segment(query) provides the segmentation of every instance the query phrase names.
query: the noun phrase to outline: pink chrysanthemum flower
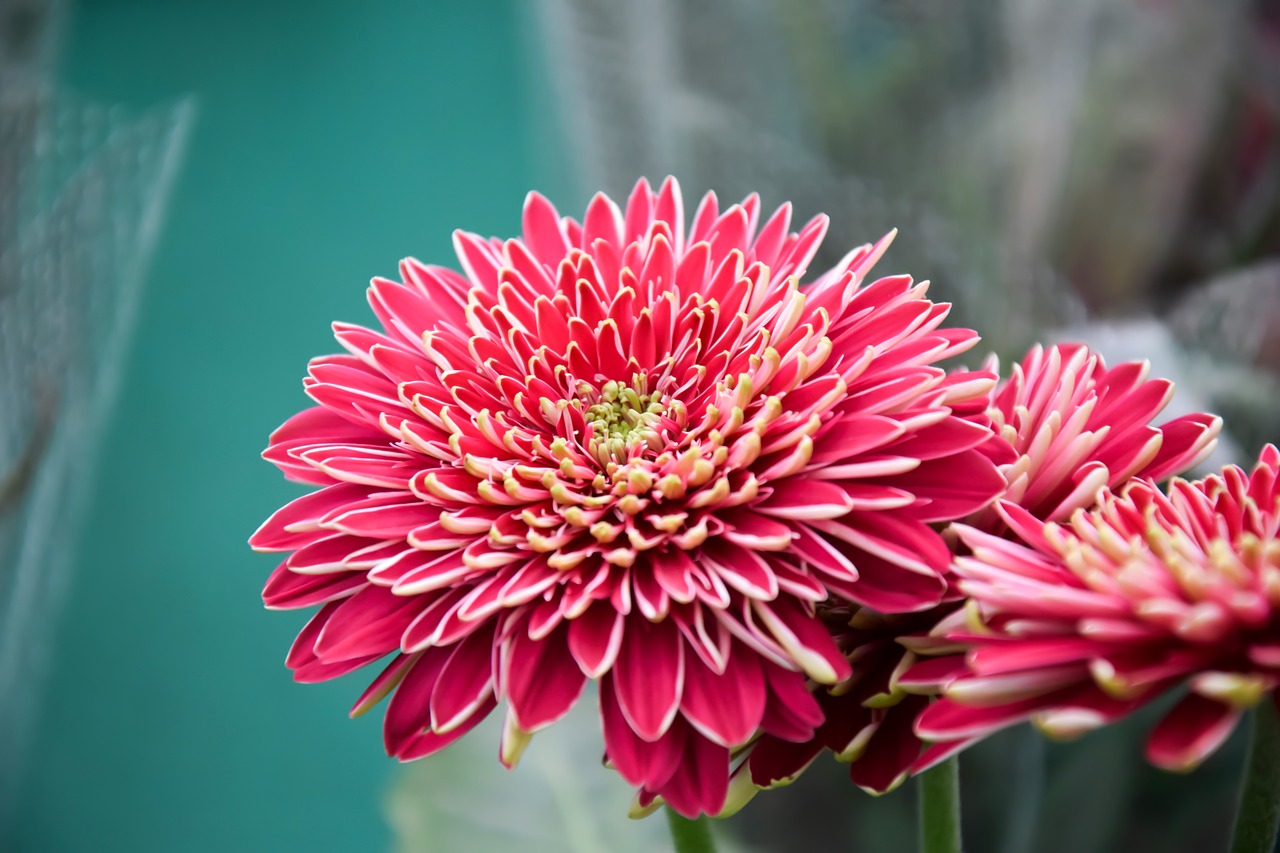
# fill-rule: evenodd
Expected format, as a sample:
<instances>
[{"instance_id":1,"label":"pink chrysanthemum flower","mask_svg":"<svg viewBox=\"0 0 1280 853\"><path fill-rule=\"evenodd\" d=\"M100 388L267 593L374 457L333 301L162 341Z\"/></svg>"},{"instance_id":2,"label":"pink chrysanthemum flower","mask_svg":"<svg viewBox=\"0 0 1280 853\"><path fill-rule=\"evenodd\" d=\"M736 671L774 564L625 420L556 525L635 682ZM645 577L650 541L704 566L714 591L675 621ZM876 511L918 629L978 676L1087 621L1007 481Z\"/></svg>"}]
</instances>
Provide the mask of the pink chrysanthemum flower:
<instances>
[{"instance_id":1,"label":"pink chrysanthemum flower","mask_svg":"<svg viewBox=\"0 0 1280 853\"><path fill-rule=\"evenodd\" d=\"M998 438L986 446L1000 466L1008 485L1004 498L1045 521L1066 520L1075 509L1092 505L1101 487L1116 488L1135 476L1159 482L1194 467L1213 451L1222 421L1214 415L1195 413L1156 426L1151 423L1167 406L1175 392L1172 381L1147 378L1150 364L1130 361L1109 369L1102 358L1082 344L1072 343L1047 347L1034 346L998 390L986 415ZM971 525L997 532L1002 523L992 506L968 520Z\"/></svg>"},{"instance_id":2,"label":"pink chrysanthemum flower","mask_svg":"<svg viewBox=\"0 0 1280 853\"><path fill-rule=\"evenodd\" d=\"M1033 348L992 396L988 406L963 415L995 433L983 449L997 463L1008 484L1004 499L1042 521L1062 519L1078 508L1092 506L1101 487L1116 487L1136 476L1160 479L1188 470L1212 452L1222 422L1214 416L1194 413L1154 427L1151 423L1169 403L1174 387L1166 380L1147 380L1147 364L1134 362L1107 369L1101 357L1079 343ZM818 696L826 720L811 741L796 743L766 736L753 748L747 767L756 786L768 787L790 781L826 747L849 764L852 781L870 792L881 793L899 785L913 769L932 764L966 744L962 741L932 748L921 758L922 743L912 730L916 719L945 683L965 671L964 646L945 637L962 624L961 597L957 592L933 610L909 615L884 615L867 608L834 606L823 617L852 666L852 677ZM986 507L967 518L968 524L993 532L1007 531L994 507ZM974 376L993 376L994 362Z\"/></svg>"},{"instance_id":3,"label":"pink chrysanthemum flower","mask_svg":"<svg viewBox=\"0 0 1280 853\"><path fill-rule=\"evenodd\" d=\"M957 638L970 644L968 673L948 684L945 697L922 714L917 731L928 739L973 739L1029 718L1051 735L1070 737L1116 720L1185 683L1189 691L1155 728L1146 747L1150 762L1170 770L1190 770L1224 741L1245 709L1263 700L1274 700L1280 680L1280 451L1268 445L1251 475L1234 466L1198 482L1174 480L1166 496L1147 480L1136 480L1119 492L1104 491L1096 510L1076 512L1068 523L1045 524L1013 505L1003 503L998 511L1017 537L1015 542L962 526L959 533L973 554L956 562L961 589L976 602L983 624Z\"/></svg>"},{"instance_id":4,"label":"pink chrysanthemum flower","mask_svg":"<svg viewBox=\"0 0 1280 853\"><path fill-rule=\"evenodd\" d=\"M335 334L349 354L314 359L304 386L316 403L276 430L264 455L293 479L322 487L277 511L250 540L260 550L292 552L268 581L263 598L273 609L323 606L301 632L286 661L301 682L332 678L394 655L353 709L359 714L394 690L385 715L385 748L403 760L428 755L459 737L504 700L507 706L501 758L512 765L532 733L564 716L590 679L597 679L607 758L626 779L687 815L722 810L734 751L763 731L785 739L808 740L822 717L807 683L836 684L849 676L850 666L812 609L830 593L889 612L925 609L942 600L949 553L931 524L960 518L987 504L1003 485L993 463L977 449L990 432L952 413L986 398L992 383L947 374L934 363L970 348L977 334L940 326L948 311L905 276L863 282L888 240L853 251L828 273L799 285L827 225L823 216L791 234L789 205L760 225L757 197L720 212L714 194L705 197L686 232L678 187L670 179L656 195L642 180L622 212L604 195L593 198L580 225L532 193L524 209L523 238L503 241L457 232L454 243L465 274L408 260L401 265L402 283L375 278L369 295L381 332L338 323Z\"/></svg>"}]
</instances>

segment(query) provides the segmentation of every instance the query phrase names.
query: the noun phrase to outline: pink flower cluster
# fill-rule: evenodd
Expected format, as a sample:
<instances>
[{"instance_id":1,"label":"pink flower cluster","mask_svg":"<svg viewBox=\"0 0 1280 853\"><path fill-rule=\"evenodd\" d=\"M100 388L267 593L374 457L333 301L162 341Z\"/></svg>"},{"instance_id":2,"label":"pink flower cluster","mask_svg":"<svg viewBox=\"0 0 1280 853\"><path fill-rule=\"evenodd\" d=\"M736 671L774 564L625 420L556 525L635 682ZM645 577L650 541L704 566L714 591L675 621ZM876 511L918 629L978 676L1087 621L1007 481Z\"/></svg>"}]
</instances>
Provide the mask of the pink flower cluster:
<instances>
[{"instance_id":1,"label":"pink flower cluster","mask_svg":"<svg viewBox=\"0 0 1280 853\"><path fill-rule=\"evenodd\" d=\"M454 233L460 271L404 260L398 281L375 279L368 294L379 328L334 324L343 353L313 359L304 386L314 403L273 432L264 457L311 490L274 513L250 539L255 549L286 554L263 591L268 608L318 608L287 656L297 681L318 681L381 665L351 713L363 713L388 696L384 727L387 753L407 761L444 749L499 707L505 720L499 756L512 767L535 733L559 720L579 701L598 703L606 762L638 789L640 811L661 801L684 815L732 813L758 790L791 780L825 750L849 763L853 782L877 793L997 728L1028 719L1059 735L1111 722L1184 682L1192 689L1154 733L1150 758L1161 766L1188 767L1221 742L1244 708L1271 695L1280 681L1279 453L1270 447L1251 476L1235 468L1203 481L1156 484L1197 464L1213 449L1221 421L1201 414L1153 425L1174 390L1137 363L1110 367L1081 344L1033 349L1002 383L997 367L948 371L939 364L974 347L977 333L945 325L948 309L907 276L870 276L890 239L853 249L825 273L807 274L827 226L820 216L793 232L789 205L765 216L755 195L725 209L708 193L687 223L678 185L670 178L656 193L642 180L622 208L598 194L579 223L531 193L520 237L504 240Z\"/></svg>"}]
</instances>

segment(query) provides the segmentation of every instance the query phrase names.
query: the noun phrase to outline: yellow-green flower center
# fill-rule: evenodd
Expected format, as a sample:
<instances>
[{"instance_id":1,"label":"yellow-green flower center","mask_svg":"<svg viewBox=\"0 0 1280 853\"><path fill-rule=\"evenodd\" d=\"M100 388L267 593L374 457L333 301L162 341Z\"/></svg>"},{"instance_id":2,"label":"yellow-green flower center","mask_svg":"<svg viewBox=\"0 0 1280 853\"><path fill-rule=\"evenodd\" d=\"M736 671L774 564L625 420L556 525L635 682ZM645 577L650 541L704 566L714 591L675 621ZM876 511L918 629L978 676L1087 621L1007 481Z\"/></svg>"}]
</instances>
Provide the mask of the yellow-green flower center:
<instances>
[{"instance_id":1,"label":"yellow-green flower center","mask_svg":"<svg viewBox=\"0 0 1280 853\"><path fill-rule=\"evenodd\" d=\"M662 395L649 393L647 377L636 374L629 385L615 381L608 381L598 390L588 387L581 389L582 396L591 402L583 415L593 431L589 448L598 459L604 460L626 461L633 447L643 444L654 450L660 450L662 442L658 427L668 407Z\"/></svg>"}]
</instances>

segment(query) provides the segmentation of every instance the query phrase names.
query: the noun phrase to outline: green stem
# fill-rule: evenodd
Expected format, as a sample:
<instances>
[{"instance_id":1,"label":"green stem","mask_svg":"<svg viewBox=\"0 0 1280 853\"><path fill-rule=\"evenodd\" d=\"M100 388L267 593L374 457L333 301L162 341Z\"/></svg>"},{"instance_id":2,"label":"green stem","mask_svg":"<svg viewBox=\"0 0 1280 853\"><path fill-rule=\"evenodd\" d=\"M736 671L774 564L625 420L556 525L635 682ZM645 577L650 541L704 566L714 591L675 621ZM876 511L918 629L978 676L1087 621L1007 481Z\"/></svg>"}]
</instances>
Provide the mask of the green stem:
<instances>
[{"instance_id":1,"label":"green stem","mask_svg":"<svg viewBox=\"0 0 1280 853\"><path fill-rule=\"evenodd\" d=\"M920 852L925 853L962 853L961 831L958 756L953 756L918 777Z\"/></svg>"},{"instance_id":2,"label":"green stem","mask_svg":"<svg viewBox=\"0 0 1280 853\"><path fill-rule=\"evenodd\" d=\"M708 819L702 818L691 820L685 818L670 808L665 808L667 815L675 853L715 853L715 846Z\"/></svg>"},{"instance_id":3,"label":"green stem","mask_svg":"<svg viewBox=\"0 0 1280 853\"><path fill-rule=\"evenodd\" d=\"M1010 734L1013 744L1013 753L1009 762L1012 786L1005 807L1005 828L1001 848L1002 853L1031 853L1034 849L1045 784L1046 740L1031 725L1024 725Z\"/></svg>"},{"instance_id":4,"label":"green stem","mask_svg":"<svg viewBox=\"0 0 1280 853\"><path fill-rule=\"evenodd\" d=\"M1268 697L1253 712L1253 726L1247 766L1233 836L1231 853L1271 853L1274 847L1280 820L1280 718L1273 702Z\"/></svg>"}]
</instances>

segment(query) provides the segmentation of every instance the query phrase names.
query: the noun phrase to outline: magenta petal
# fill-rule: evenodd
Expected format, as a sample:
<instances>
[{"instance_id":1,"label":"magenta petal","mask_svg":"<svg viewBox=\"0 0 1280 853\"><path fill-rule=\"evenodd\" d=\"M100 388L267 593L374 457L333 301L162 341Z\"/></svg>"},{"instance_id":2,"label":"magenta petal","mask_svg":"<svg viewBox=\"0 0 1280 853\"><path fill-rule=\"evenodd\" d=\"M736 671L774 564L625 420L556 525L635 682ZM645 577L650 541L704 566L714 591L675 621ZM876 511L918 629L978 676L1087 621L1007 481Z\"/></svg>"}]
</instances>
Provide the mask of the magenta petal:
<instances>
[{"instance_id":1,"label":"magenta petal","mask_svg":"<svg viewBox=\"0 0 1280 853\"><path fill-rule=\"evenodd\" d=\"M520 728L527 732L534 732L564 717L582 694L586 679L567 647L566 631L561 628L543 640L532 640L523 632L517 632L512 639L504 682L512 711Z\"/></svg>"},{"instance_id":2,"label":"magenta petal","mask_svg":"<svg viewBox=\"0 0 1280 853\"><path fill-rule=\"evenodd\" d=\"M969 653L968 664L976 674L993 675L1088 660L1092 658L1105 656L1106 648L1091 640L1067 636L1037 640L1030 640L1007 644L991 643L977 647Z\"/></svg>"},{"instance_id":3,"label":"magenta petal","mask_svg":"<svg viewBox=\"0 0 1280 853\"><path fill-rule=\"evenodd\" d=\"M347 572L312 575L299 574L290 570L286 564L281 564L270 576L263 591L263 599L265 606L271 609L298 609L325 603L350 596L368 584L363 572Z\"/></svg>"},{"instance_id":4,"label":"magenta petal","mask_svg":"<svg viewBox=\"0 0 1280 853\"><path fill-rule=\"evenodd\" d=\"M783 740L794 742L803 742L813 738L815 731L824 721L824 713L821 706L808 687L805 678L801 673L785 670L765 661L763 668L768 684L769 694L761 725L763 730Z\"/></svg>"},{"instance_id":5,"label":"magenta petal","mask_svg":"<svg viewBox=\"0 0 1280 853\"><path fill-rule=\"evenodd\" d=\"M925 462L912 471L894 478L893 485L911 492L926 502L911 513L919 520L929 522L944 522L960 519L989 505L1003 490L1006 484L998 469L979 450L968 450L956 455Z\"/></svg>"},{"instance_id":6,"label":"magenta petal","mask_svg":"<svg viewBox=\"0 0 1280 853\"><path fill-rule=\"evenodd\" d=\"M443 734L428 730L420 732L404 744L397 756L403 762L429 756L453 743L481 723L496 706L496 699L490 696L475 709L465 722Z\"/></svg>"},{"instance_id":7,"label":"magenta petal","mask_svg":"<svg viewBox=\"0 0 1280 853\"><path fill-rule=\"evenodd\" d=\"M249 545L258 551L280 551L295 550L322 536L328 536L329 532L320 530L318 523L321 518L336 509L364 499L371 491L369 487L342 483L324 488L295 499L271 515L250 538Z\"/></svg>"},{"instance_id":8,"label":"magenta petal","mask_svg":"<svg viewBox=\"0 0 1280 853\"><path fill-rule=\"evenodd\" d=\"M363 442L378 436L376 430L364 418L341 415L323 406L314 406L293 416L272 434L269 447L263 453L263 458L275 465L291 480L328 487L334 482L333 478L294 456L293 452L299 449L323 444L340 445Z\"/></svg>"},{"instance_id":9,"label":"magenta petal","mask_svg":"<svg viewBox=\"0 0 1280 853\"><path fill-rule=\"evenodd\" d=\"M440 513L439 508L427 505L406 492L397 502L385 502L353 508L330 519L328 523L331 527L355 535L379 539L392 538L404 538L414 529L438 520Z\"/></svg>"},{"instance_id":10,"label":"magenta petal","mask_svg":"<svg viewBox=\"0 0 1280 853\"><path fill-rule=\"evenodd\" d=\"M384 588L369 585L341 603L329 619L315 645L315 652L321 659L332 662L365 656L386 654L399 648L404 631L424 607L425 602L419 599L396 597Z\"/></svg>"},{"instance_id":11,"label":"magenta petal","mask_svg":"<svg viewBox=\"0 0 1280 853\"><path fill-rule=\"evenodd\" d=\"M285 664L291 669L295 669L305 664L315 661L314 645L328 621L342 602L336 601L327 604L312 616L297 635L286 657Z\"/></svg>"},{"instance_id":12,"label":"magenta petal","mask_svg":"<svg viewBox=\"0 0 1280 853\"><path fill-rule=\"evenodd\" d=\"M389 755L397 756L416 735L430 727L430 699L444 667L451 655L452 649L430 649L414 658L411 668L403 675L388 705L383 722L384 745Z\"/></svg>"},{"instance_id":13,"label":"magenta petal","mask_svg":"<svg viewBox=\"0 0 1280 853\"><path fill-rule=\"evenodd\" d=\"M750 598L765 600L771 600L777 597L779 592L778 579L766 559L755 551L726 542L708 542L700 555L702 562L717 573L727 586Z\"/></svg>"},{"instance_id":14,"label":"magenta petal","mask_svg":"<svg viewBox=\"0 0 1280 853\"><path fill-rule=\"evenodd\" d=\"M737 654L731 654L723 675L718 675L707 668L695 657L686 659L685 681L680 707L684 716L702 735L723 746L735 747L748 741L761 724L766 704L766 685L759 658L740 646Z\"/></svg>"},{"instance_id":15,"label":"magenta petal","mask_svg":"<svg viewBox=\"0 0 1280 853\"><path fill-rule=\"evenodd\" d=\"M991 438L991 431L982 425L955 418L949 418L918 431L912 436L910 445L905 450L915 457L924 460L930 460L950 456L979 447ZM989 476L989 467L981 466L983 474ZM973 457L964 457L971 462Z\"/></svg>"},{"instance_id":16,"label":"magenta petal","mask_svg":"<svg viewBox=\"0 0 1280 853\"><path fill-rule=\"evenodd\" d=\"M704 608L678 609L672 616L690 649L701 660L706 667L715 672L722 672L726 666L732 643L732 634L718 618Z\"/></svg>"},{"instance_id":17,"label":"magenta petal","mask_svg":"<svg viewBox=\"0 0 1280 853\"><path fill-rule=\"evenodd\" d=\"M834 684L849 677L852 669L821 621L807 612L799 603L787 598L782 598L772 602L752 602L753 609L760 622L808 676L824 684Z\"/></svg>"},{"instance_id":18,"label":"magenta petal","mask_svg":"<svg viewBox=\"0 0 1280 853\"><path fill-rule=\"evenodd\" d=\"M316 658L296 666L293 670L294 680L299 683L315 683L330 680L356 671L384 657L384 654L374 654L369 656L353 658L330 663Z\"/></svg>"},{"instance_id":19,"label":"magenta petal","mask_svg":"<svg viewBox=\"0 0 1280 853\"><path fill-rule=\"evenodd\" d=\"M395 657L366 689L354 704L349 715L354 718L362 715L372 708L398 686L410 667L416 662L416 656L399 654Z\"/></svg>"},{"instance_id":20,"label":"magenta petal","mask_svg":"<svg viewBox=\"0 0 1280 853\"><path fill-rule=\"evenodd\" d=\"M493 693L492 651L495 624L491 623L468 636L456 645L431 694L430 707L431 729L443 733L465 722Z\"/></svg>"},{"instance_id":21,"label":"magenta petal","mask_svg":"<svg viewBox=\"0 0 1280 853\"><path fill-rule=\"evenodd\" d=\"M1189 693L1157 724L1147 743L1146 754L1150 762L1163 769L1182 772L1193 769L1225 742L1243 713L1242 709L1204 697L1196 693Z\"/></svg>"},{"instance_id":22,"label":"magenta petal","mask_svg":"<svg viewBox=\"0 0 1280 853\"><path fill-rule=\"evenodd\" d=\"M877 792L886 792L902 782L919 756L923 745L912 729L918 714L930 703L926 697L909 697L898 704L885 710L884 715L862 754L851 764L850 777L854 783L865 789Z\"/></svg>"},{"instance_id":23,"label":"magenta petal","mask_svg":"<svg viewBox=\"0 0 1280 853\"><path fill-rule=\"evenodd\" d=\"M749 769L755 785L766 788L795 779L823 750L823 744L816 739L796 743L765 735L752 746L749 758Z\"/></svg>"},{"instance_id":24,"label":"magenta petal","mask_svg":"<svg viewBox=\"0 0 1280 853\"><path fill-rule=\"evenodd\" d=\"M1213 448L1216 443L1216 437L1221 428L1221 419L1208 414L1195 414L1182 417L1161 425L1160 429L1163 438L1159 452L1138 474L1158 482L1180 473L1198 464Z\"/></svg>"},{"instance_id":25,"label":"magenta petal","mask_svg":"<svg viewBox=\"0 0 1280 853\"><path fill-rule=\"evenodd\" d=\"M849 554L859 573L859 580L846 588L845 594L855 601L885 613L897 613L916 612L935 606L941 601L947 589L946 582L942 576L914 572L869 553L854 553Z\"/></svg>"},{"instance_id":26,"label":"magenta petal","mask_svg":"<svg viewBox=\"0 0 1280 853\"><path fill-rule=\"evenodd\" d=\"M631 583L634 600L641 615L650 620L655 621L663 619L668 615L670 606L670 598L664 587L658 581L652 572L642 570L631 572Z\"/></svg>"},{"instance_id":27,"label":"magenta petal","mask_svg":"<svg viewBox=\"0 0 1280 853\"><path fill-rule=\"evenodd\" d=\"M928 706L917 719L915 729L918 736L923 739L933 741L953 740L984 736L1005 727L1025 721L1048 704L1042 696L992 707L970 707L945 697Z\"/></svg>"},{"instance_id":28,"label":"magenta petal","mask_svg":"<svg viewBox=\"0 0 1280 853\"><path fill-rule=\"evenodd\" d=\"M432 596L415 596L424 600L426 606L416 619L406 628L401 639L401 649L408 654L433 645L446 646L457 640L448 629L455 624L472 629L478 623L463 623L457 619L457 611L472 589L468 587L457 587ZM446 634L450 635L446 641Z\"/></svg>"},{"instance_id":29,"label":"magenta petal","mask_svg":"<svg viewBox=\"0 0 1280 853\"><path fill-rule=\"evenodd\" d=\"M911 774L920 774L962 751L977 742L979 738L974 738L928 744L911 767Z\"/></svg>"},{"instance_id":30,"label":"magenta petal","mask_svg":"<svg viewBox=\"0 0 1280 853\"><path fill-rule=\"evenodd\" d=\"M847 513L853 506L846 489L837 484L821 481L804 481L797 478L790 478L773 487L773 491L769 498L758 505L760 513L783 519L798 520L817 518L838 518Z\"/></svg>"},{"instance_id":31,"label":"magenta petal","mask_svg":"<svg viewBox=\"0 0 1280 853\"><path fill-rule=\"evenodd\" d=\"M643 739L650 742L656 741L668 728L675 717L682 691L685 675L683 642L677 628L670 620L657 624L634 618L628 620L621 648L613 670L613 682L621 710L632 729Z\"/></svg>"},{"instance_id":32,"label":"magenta petal","mask_svg":"<svg viewBox=\"0 0 1280 853\"><path fill-rule=\"evenodd\" d=\"M680 725L671 726L665 734L656 741L648 742L638 736L624 716L617 698L612 676L606 676L600 683L599 695L605 745L608 758L618 772L632 785L658 788L668 780L683 756L687 727Z\"/></svg>"},{"instance_id":33,"label":"magenta petal","mask_svg":"<svg viewBox=\"0 0 1280 853\"><path fill-rule=\"evenodd\" d=\"M695 818L702 814L716 814L722 810L726 799L730 770L730 751L693 732L690 732L685 741L684 757L670 779L657 790L669 807L688 818Z\"/></svg>"},{"instance_id":34,"label":"magenta petal","mask_svg":"<svg viewBox=\"0 0 1280 853\"><path fill-rule=\"evenodd\" d=\"M695 596L695 587L692 575L693 563L687 552L677 549L670 549L655 554L651 559L650 565L654 578L673 600L682 603L689 603Z\"/></svg>"},{"instance_id":35,"label":"magenta petal","mask_svg":"<svg viewBox=\"0 0 1280 853\"><path fill-rule=\"evenodd\" d=\"M909 691L918 692L939 690L949 682L969 671L963 654L947 654L921 658L897 679L898 686Z\"/></svg>"},{"instance_id":36,"label":"magenta petal","mask_svg":"<svg viewBox=\"0 0 1280 853\"><path fill-rule=\"evenodd\" d=\"M526 199L523 218L523 234L525 243L540 262L554 268L564 258L569 246L568 240L561 224L559 215L551 202L538 193L532 192Z\"/></svg>"},{"instance_id":37,"label":"magenta petal","mask_svg":"<svg viewBox=\"0 0 1280 853\"><path fill-rule=\"evenodd\" d=\"M353 536L345 534L333 534L313 541L297 550L287 561L290 568L296 572L308 574L320 574L332 572L340 572L353 567L347 565L347 560L360 551L378 546L382 544L379 540Z\"/></svg>"},{"instance_id":38,"label":"magenta petal","mask_svg":"<svg viewBox=\"0 0 1280 853\"><path fill-rule=\"evenodd\" d=\"M613 666L622 643L624 624L623 616L604 603L588 608L582 615L569 621L567 641L569 650L584 674L589 678L600 678Z\"/></svg>"}]
</instances>

